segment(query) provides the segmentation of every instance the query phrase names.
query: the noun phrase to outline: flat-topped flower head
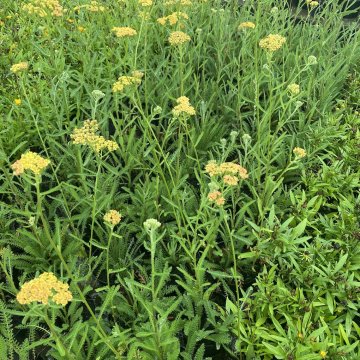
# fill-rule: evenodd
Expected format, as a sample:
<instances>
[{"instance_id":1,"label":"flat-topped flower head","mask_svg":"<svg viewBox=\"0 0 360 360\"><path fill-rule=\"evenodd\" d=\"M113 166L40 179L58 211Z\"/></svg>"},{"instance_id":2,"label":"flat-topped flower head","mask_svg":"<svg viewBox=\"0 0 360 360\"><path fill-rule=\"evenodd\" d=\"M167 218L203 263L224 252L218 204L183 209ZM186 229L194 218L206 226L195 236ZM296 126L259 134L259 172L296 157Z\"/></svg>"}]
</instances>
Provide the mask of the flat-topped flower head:
<instances>
[{"instance_id":1,"label":"flat-topped flower head","mask_svg":"<svg viewBox=\"0 0 360 360\"><path fill-rule=\"evenodd\" d=\"M176 100L177 104L173 109L172 112L175 117L179 117L180 115L191 116L195 115L196 113L195 109L194 108L190 103L189 98L185 97L186 96L181 96Z\"/></svg>"},{"instance_id":2,"label":"flat-topped flower head","mask_svg":"<svg viewBox=\"0 0 360 360\"><path fill-rule=\"evenodd\" d=\"M78 11L82 9L87 10L91 12L103 12L107 9L105 7L98 3L100 2L96 1L91 1L90 4L86 4L77 6L72 10L77 11Z\"/></svg>"},{"instance_id":3,"label":"flat-topped flower head","mask_svg":"<svg viewBox=\"0 0 360 360\"><path fill-rule=\"evenodd\" d=\"M131 85L137 86L141 84L141 80L144 75L144 73L140 71L136 70L131 73L131 76L120 76L117 81L113 84L112 91L115 92L122 92L128 87L133 86Z\"/></svg>"},{"instance_id":4,"label":"flat-topped flower head","mask_svg":"<svg viewBox=\"0 0 360 360\"><path fill-rule=\"evenodd\" d=\"M17 63L11 66L10 71L15 74L16 74L23 71L27 70L29 66L28 62L19 62L21 63Z\"/></svg>"},{"instance_id":5,"label":"flat-topped flower head","mask_svg":"<svg viewBox=\"0 0 360 360\"><path fill-rule=\"evenodd\" d=\"M60 17L63 16L63 15L66 10L61 5L58 0L32 0L22 6L22 10L23 10L29 14L33 14L42 17L49 15L56 17Z\"/></svg>"},{"instance_id":6,"label":"flat-topped flower head","mask_svg":"<svg viewBox=\"0 0 360 360\"><path fill-rule=\"evenodd\" d=\"M182 45L190 41L191 40L190 36L185 33L181 31L175 31L171 33L168 39L169 43L173 46Z\"/></svg>"},{"instance_id":7,"label":"flat-topped flower head","mask_svg":"<svg viewBox=\"0 0 360 360\"><path fill-rule=\"evenodd\" d=\"M243 22L239 24L238 29L239 30L254 29L256 27L255 23L248 21L247 22Z\"/></svg>"},{"instance_id":8,"label":"flat-topped flower head","mask_svg":"<svg viewBox=\"0 0 360 360\"><path fill-rule=\"evenodd\" d=\"M167 24L171 25L175 25L180 21L183 19L186 20L189 18L187 14L183 12L175 12L167 16L163 17L157 19L157 22L162 25L166 25Z\"/></svg>"},{"instance_id":9,"label":"flat-topped flower head","mask_svg":"<svg viewBox=\"0 0 360 360\"><path fill-rule=\"evenodd\" d=\"M307 155L306 150L300 147L295 147L293 150L294 155L295 153L296 158L303 158Z\"/></svg>"},{"instance_id":10,"label":"flat-topped flower head","mask_svg":"<svg viewBox=\"0 0 360 360\"><path fill-rule=\"evenodd\" d=\"M213 190L215 191L211 191L208 195L208 199L210 202L214 202L216 205L220 206L224 205L225 201L225 198L223 197L221 192L217 190Z\"/></svg>"},{"instance_id":11,"label":"flat-topped flower head","mask_svg":"<svg viewBox=\"0 0 360 360\"><path fill-rule=\"evenodd\" d=\"M120 222L122 218L121 214L116 210L109 210L104 216L103 220L111 226L115 226L120 223Z\"/></svg>"},{"instance_id":12,"label":"flat-topped flower head","mask_svg":"<svg viewBox=\"0 0 360 360\"><path fill-rule=\"evenodd\" d=\"M161 224L158 220L151 218L149 219L148 219L143 223L145 230L149 232L153 231L157 229L161 226Z\"/></svg>"},{"instance_id":13,"label":"flat-topped flower head","mask_svg":"<svg viewBox=\"0 0 360 360\"><path fill-rule=\"evenodd\" d=\"M291 95L298 95L300 92L300 86L297 84L296 83L292 83L287 86L287 89Z\"/></svg>"},{"instance_id":14,"label":"flat-topped flower head","mask_svg":"<svg viewBox=\"0 0 360 360\"><path fill-rule=\"evenodd\" d=\"M13 170L15 175L19 175L23 174L26 170L30 170L31 171L36 175L40 175L45 168L50 164L50 160L47 159L42 157L36 153L31 151L29 151L23 154L22 154L20 159L14 162L11 166L12 170Z\"/></svg>"},{"instance_id":15,"label":"flat-topped flower head","mask_svg":"<svg viewBox=\"0 0 360 360\"><path fill-rule=\"evenodd\" d=\"M105 139L104 137L96 134L99 128L98 124L96 120L86 120L82 128L76 128L71 135L72 140L74 144L87 145L91 147L97 154L102 150L106 149L109 151L114 151L119 148L118 144L114 141Z\"/></svg>"},{"instance_id":16,"label":"flat-topped flower head","mask_svg":"<svg viewBox=\"0 0 360 360\"><path fill-rule=\"evenodd\" d=\"M69 290L69 285L58 280L54 274L50 272L45 272L38 277L23 284L19 292L16 297L18 302L23 305L32 303L33 302L39 302L45 305L52 301L59 305L65 306L69 302L73 299L72 294Z\"/></svg>"},{"instance_id":17,"label":"flat-topped flower head","mask_svg":"<svg viewBox=\"0 0 360 360\"><path fill-rule=\"evenodd\" d=\"M237 176L231 175L225 175L224 174L223 179L224 184L228 185L233 186L237 185L239 181L239 178Z\"/></svg>"},{"instance_id":18,"label":"flat-topped flower head","mask_svg":"<svg viewBox=\"0 0 360 360\"><path fill-rule=\"evenodd\" d=\"M286 42L286 38L278 34L270 34L264 38L260 40L259 45L261 48L271 53L276 51L280 49L285 43Z\"/></svg>"},{"instance_id":19,"label":"flat-topped flower head","mask_svg":"<svg viewBox=\"0 0 360 360\"><path fill-rule=\"evenodd\" d=\"M139 2L138 2L140 6L145 7L150 7L153 3L153 1L151 0L139 0Z\"/></svg>"},{"instance_id":20,"label":"flat-topped flower head","mask_svg":"<svg viewBox=\"0 0 360 360\"><path fill-rule=\"evenodd\" d=\"M115 34L115 36L120 38L127 37L131 37L136 35L137 33L138 32L134 29L130 27L113 27L111 31Z\"/></svg>"},{"instance_id":21,"label":"flat-topped flower head","mask_svg":"<svg viewBox=\"0 0 360 360\"><path fill-rule=\"evenodd\" d=\"M223 176L224 183L227 183L229 185L234 185L238 178L236 176L242 179L246 179L249 177L247 170L240 165L232 162L225 162L218 164L215 160L210 160L205 167L205 172L209 174L212 177L218 175Z\"/></svg>"}]
</instances>

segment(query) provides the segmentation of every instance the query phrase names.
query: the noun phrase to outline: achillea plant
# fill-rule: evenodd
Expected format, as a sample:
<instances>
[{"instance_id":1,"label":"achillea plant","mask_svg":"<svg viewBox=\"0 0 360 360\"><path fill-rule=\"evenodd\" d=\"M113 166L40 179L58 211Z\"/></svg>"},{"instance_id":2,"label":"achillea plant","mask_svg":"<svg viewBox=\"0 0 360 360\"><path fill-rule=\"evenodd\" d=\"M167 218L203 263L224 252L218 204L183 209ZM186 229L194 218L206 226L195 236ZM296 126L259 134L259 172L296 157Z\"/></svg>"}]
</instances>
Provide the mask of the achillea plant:
<instances>
[{"instance_id":1,"label":"achillea plant","mask_svg":"<svg viewBox=\"0 0 360 360\"><path fill-rule=\"evenodd\" d=\"M286 38L278 34L271 34L266 37L260 40L259 45L261 48L271 53L272 53L280 49L286 42Z\"/></svg>"},{"instance_id":2,"label":"achillea plant","mask_svg":"<svg viewBox=\"0 0 360 360\"><path fill-rule=\"evenodd\" d=\"M141 84L141 80L144 74L140 71L133 71L131 76L120 76L117 81L113 84L112 91L115 93L119 92L123 92L126 88L128 88L132 86L137 86Z\"/></svg>"},{"instance_id":3,"label":"achillea plant","mask_svg":"<svg viewBox=\"0 0 360 360\"><path fill-rule=\"evenodd\" d=\"M130 27L113 27L111 31L115 34L116 37L120 38L127 37L131 37L136 35L137 33L138 32L134 29Z\"/></svg>"},{"instance_id":4,"label":"achillea plant","mask_svg":"<svg viewBox=\"0 0 360 360\"><path fill-rule=\"evenodd\" d=\"M177 104L173 109L172 112L175 117L178 117L182 115L188 116L192 116L196 114L195 108L190 104L190 99L184 96L181 96L176 100Z\"/></svg>"},{"instance_id":5,"label":"achillea plant","mask_svg":"<svg viewBox=\"0 0 360 360\"><path fill-rule=\"evenodd\" d=\"M181 31L175 31L171 33L168 39L169 43L173 46L183 45L191 40L191 37L185 33Z\"/></svg>"},{"instance_id":6,"label":"achillea plant","mask_svg":"<svg viewBox=\"0 0 360 360\"><path fill-rule=\"evenodd\" d=\"M17 63L11 66L10 71L16 74L23 71L27 70L29 66L28 62L19 62L21 63Z\"/></svg>"}]
</instances>

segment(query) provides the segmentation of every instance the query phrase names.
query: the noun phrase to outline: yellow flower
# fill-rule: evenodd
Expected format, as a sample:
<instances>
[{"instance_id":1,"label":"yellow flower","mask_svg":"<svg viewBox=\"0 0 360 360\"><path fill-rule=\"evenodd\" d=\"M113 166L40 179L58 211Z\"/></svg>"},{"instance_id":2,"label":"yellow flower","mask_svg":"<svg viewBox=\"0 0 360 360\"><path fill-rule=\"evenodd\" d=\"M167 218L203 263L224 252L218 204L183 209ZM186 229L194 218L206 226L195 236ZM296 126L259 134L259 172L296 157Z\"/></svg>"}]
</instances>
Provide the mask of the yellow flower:
<instances>
[{"instance_id":1,"label":"yellow flower","mask_svg":"<svg viewBox=\"0 0 360 360\"><path fill-rule=\"evenodd\" d=\"M19 175L24 174L25 170L29 170L33 172L35 175L39 175L50 163L50 160L46 159L42 157L36 153L29 151L23 154L22 154L20 159L14 162L11 166L12 170L13 170L15 175Z\"/></svg>"},{"instance_id":2,"label":"yellow flower","mask_svg":"<svg viewBox=\"0 0 360 360\"><path fill-rule=\"evenodd\" d=\"M91 147L94 151L98 153L102 150L106 149L109 151L116 151L119 147L117 143L111 140L107 140L102 136L97 135L96 133L99 127L96 120L86 120L82 128L76 128L71 135L74 144L87 145Z\"/></svg>"},{"instance_id":3,"label":"yellow flower","mask_svg":"<svg viewBox=\"0 0 360 360\"><path fill-rule=\"evenodd\" d=\"M186 6L190 6L192 5L192 1L190 0L169 0L164 3L165 6L179 5Z\"/></svg>"},{"instance_id":4,"label":"yellow flower","mask_svg":"<svg viewBox=\"0 0 360 360\"><path fill-rule=\"evenodd\" d=\"M238 25L238 30L250 29L254 29L256 26L253 22L247 21L249 22L244 22L240 23L239 27Z\"/></svg>"},{"instance_id":5,"label":"yellow flower","mask_svg":"<svg viewBox=\"0 0 360 360\"><path fill-rule=\"evenodd\" d=\"M80 9L84 9L89 11L92 12L103 12L107 9L105 7L101 5L96 1L91 1L91 3L90 4L86 4L74 7L73 11L79 11Z\"/></svg>"},{"instance_id":6,"label":"yellow flower","mask_svg":"<svg viewBox=\"0 0 360 360\"><path fill-rule=\"evenodd\" d=\"M176 31L171 33L168 39L169 43L174 46L177 45L181 45L191 40L190 36L185 33L181 31Z\"/></svg>"},{"instance_id":7,"label":"yellow flower","mask_svg":"<svg viewBox=\"0 0 360 360\"><path fill-rule=\"evenodd\" d=\"M238 184L239 179L235 176L229 175L224 175L223 180L224 184L231 185L229 186L234 186Z\"/></svg>"},{"instance_id":8,"label":"yellow flower","mask_svg":"<svg viewBox=\"0 0 360 360\"><path fill-rule=\"evenodd\" d=\"M58 0L32 0L28 3L23 5L22 9L28 13L29 14L34 14L43 17L47 16L49 14L56 17L60 17L64 14L65 10L64 9L60 4Z\"/></svg>"},{"instance_id":9,"label":"yellow flower","mask_svg":"<svg viewBox=\"0 0 360 360\"><path fill-rule=\"evenodd\" d=\"M136 71L138 70L132 72L132 76L120 76L117 81L113 84L112 91L115 92L121 92L127 87L134 85L136 85L136 86L141 84L141 80L144 74L140 71Z\"/></svg>"},{"instance_id":10,"label":"yellow flower","mask_svg":"<svg viewBox=\"0 0 360 360\"><path fill-rule=\"evenodd\" d=\"M289 91L291 95L298 95L300 92L300 86L298 84L294 83L287 85L287 90Z\"/></svg>"},{"instance_id":11,"label":"yellow flower","mask_svg":"<svg viewBox=\"0 0 360 360\"><path fill-rule=\"evenodd\" d=\"M295 147L293 150L293 152L297 158L302 158L306 156L307 155L306 151L302 148L298 147Z\"/></svg>"},{"instance_id":12,"label":"yellow flower","mask_svg":"<svg viewBox=\"0 0 360 360\"><path fill-rule=\"evenodd\" d=\"M130 27L113 27L111 31L118 37L128 37L135 36L137 33L138 32L134 29Z\"/></svg>"},{"instance_id":13,"label":"yellow flower","mask_svg":"<svg viewBox=\"0 0 360 360\"><path fill-rule=\"evenodd\" d=\"M16 106L20 106L22 102L22 100L18 98L16 99L14 99L14 103Z\"/></svg>"},{"instance_id":14,"label":"yellow flower","mask_svg":"<svg viewBox=\"0 0 360 360\"><path fill-rule=\"evenodd\" d=\"M268 36L260 40L259 45L262 48L272 53L273 52L280 49L285 43L286 42L286 38L278 34L269 34Z\"/></svg>"},{"instance_id":15,"label":"yellow flower","mask_svg":"<svg viewBox=\"0 0 360 360\"><path fill-rule=\"evenodd\" d=\"M27 70L29 66L28 63L29 62L22 62L15 64L11 66L10 71L16 74L16 73Z\"/></svg>"},{"instance_id":16,"label":"yellow flower","mask_svg":"<svg viewBox=\"0 0 360 360\"><path fill-rule=\"evenodd\" d=\"M205 167L205 172L207 172L211 177L219 174L220 172L219 166L217 165L216 161L212 160L210 160Z\"/></svg>"},{"instance_id":17,"label":"yellow flower","mask_svg":"<svg viewBox=\"0 0 360 360\"><path fill-rule=\"evenodd\" d=\"M225 199L220 191L215 190L215 191L210 192L208 195L208 200L212 202L214 202L219 206L220 206L224 205L225 201Z\"/></svg>"},{"instance_id":18,"label":"yellow flower","mask_svg":"<svg viewBox=\"0 0 360 360\"><path fill-rule=\"evenodd\" d=\"M247 170L238 164L230 162L224 162L219 165L219 169L220 173L224 174L228 173L233 175L238 174L241 179L247 179L248 177L248 175Z\"/></svg>"},{"instance_id":19,"label":"yellow flower","mask_svg":"<svg viewBox=\"0 0 360 360\"><path fill-rule=\"evenodd\" d=\"M143 7L148 7L152 5L153 3L153 1L151 0L139 0L139 4Z\"/></svg>"},{"instance_id":20,"label":"yellow flower","mask_svg":"<svg viewBox=\"0 0 360 360\"><path fill-rule=\"evenodd\" d=\"M121 214L118 211L114 210L109 210L104 216L103 220L113 226L119 224L122 218Z\"/></svg>"},{"instance_id":21,"label":"yellow flower","mask_svg":"<svg viewBox=\"0 0 360 360\"><path fill-rule=\"evenodd\" d=\"M165 17L164 17L157 19L157 22L162 25L165 25L168 21L169 25L174 25L178 23L181 19L185 19L186 20L189 18L187 14L183 12L175 12L171 14Z\"/></svg>"},{"instance_id":22,"label":"yellow flower","mask_svg":"<svg viewBox=\"0 0 360 360\"><path fill-rule=\"evenodd\" d=\"M321 351L319 352L321 353L319 353L322 359L325 359L327 354L327 352L323 350Z\"/></svg>"},{"instance_id":23,"label":"yellow flower","mask_svg":"<svg viewBox=\"0 0 360 360\"><path fill-rule=\"evenodd\" d=\"M55 302L56 304L65 306L68 302L72 300L72 294L69 290L69 285L61 282L56 277L53 273L49 272L45 272L38 277L23 284L19 292L16 297L18 302L23 305L25 304L29 304L33 302L39 302L46 305L51 301Z\"/></svg>"},{"instance_id":24,"label":"yellow flower","mask_svg":"<svg viewBox=\"0 0 360 360\"><path fill-rule=\"evenodd\" d=\"M79 32L85 32L86 30L86 28L82 26L78 26L77 29Z\"/></svg>"},{"instance_id":25,"label":"yellow flower","mask_svg":"<svg viewBox=\"0 0 360 360\"><path fill-rule=\"evenodd\" d=\"M177 104L173 109L172 112L175 117L177 117L183 114L187 115L192 116L196 114L196 112L194 108L190 103L189 98L185 97L186 96L181 96L176 100Z\"/></svg>"}]
</instances>

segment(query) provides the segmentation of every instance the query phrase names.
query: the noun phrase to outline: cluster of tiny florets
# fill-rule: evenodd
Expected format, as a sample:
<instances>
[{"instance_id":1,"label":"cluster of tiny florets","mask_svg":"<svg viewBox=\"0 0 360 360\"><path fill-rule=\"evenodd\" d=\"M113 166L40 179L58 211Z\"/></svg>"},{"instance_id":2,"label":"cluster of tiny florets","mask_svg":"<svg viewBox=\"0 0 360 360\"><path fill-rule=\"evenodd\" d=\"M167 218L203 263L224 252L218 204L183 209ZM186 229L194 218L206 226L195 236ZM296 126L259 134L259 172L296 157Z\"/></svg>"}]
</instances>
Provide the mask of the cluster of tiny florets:
<instances>
[{"instance_id":1,"label":"cluster of tiny florets","mask_svg":"<svg viewBox=\"0 0 360 360\"><path fill-rule=\"evenodd\" d=\"M96 134L99 128L98 124L96 120L86 120L82 128L76 128L71 135L72 140L74 144L87 145L91 147L97 153L106 148L109 151L114 151L119 148L118 144L114 141L105 139L104 137Z\"/></svg>"},{"instance_id":2,"label":"cluster of tiny florets","mask_svg":"<svg viewBox=\"0 0 360 360\"><path fill-rule=\"evenodd\" d=\"M115 92L121 92L127 87L132 86L130 85L135 85L137 86L141 84L141 80L144 74L140 71L133 71L131 75L132 76L120 76L117 81L113 84L112 91Z\"/></svg>"},{"instance_id":3,"label":"cluster of tiny florets","mask_svg":"<svg viewBox=\"0 0 360 360\"><path fill-rule=\"evenodd\" d=\"M19 62L21 63L17 63L11 66L10 71L16 74L16 73L27 70L29 66L28 62Z\"/></svg>"},{"instance_id":4,"label":"cluster of tiny florets","mask_svg":"<svg viewBox=\"0 0 360 360\"><path fill-rule=\"evenodd\" d=\"M46 17L44 16L51 15L57 17L62 17L65 11L65 10L61 5L58 0L33 0L23 5L22 9L28 13L28 14L32 14L37 15L41 17Z\"/></svg>"},{"instance_id":5,"label":"cluster of tiny florets","mask_svg":"<svg viewBox=\"0 0 360 360\"><path fill-rule=\"evenodd\" d=\"M31 151L29 151L23 154L22 154L20 159L14 162L11 166L12 170L13 170L15 175L19 175L23 174L26 170L28 170L32 171L35 175L39 175L50 163L50 160L44 158L39 155L38 154Z\"/></svg>"},{"instance_id":6,"label":"cluster of tiny florets","mask_svg":"<svg viewBox=\"0 0 360 360\"><path fill-rule=\"evenodd\" d=\"M225 199L220 191L216 190L215 191L211 191L208 195L208 199L210 202L214 202L216 205L220 206L224 205L225 201Z\"/></svg>"},{"instance_id":7,"label":"cluster of tiny florets","mask_svg":"<svg viewBox=\"0 0 360 360\"><path fill-rule=\"evenodd\" d=\"M278 34L269 34L268 36L260 40L259 45L262 48L272 53L278 50L285 44L286 40L286 38Z\"/></svg>"},{"instance_id":8,"label":"cluster of tiny florets","mask_svg":"<svg viewBox=\"0 0 360 360\"><path fill-rule=\"evenodd\" d=\"M256 27L255 23L248 21L247 22L243 22L239 24L238 29L239 30L250 29L254 29Z\"/></svg>"},{"instance_id":9,"label":"cluster of tiny florets","mask_svg":"<svg viewBox=\"0 0 360 360\"><path fill-rule=\"evenodd\" d=\"M190 0L169 0L165 2L164 1L164 6L180 5L181 6L190 6L192 5L192 1Z\"/></svg>"},{"instance_id":10,"label":"cluster of tiny florets","mask_svg":"<svg viewBox=\"0 0 360 360\"><path fill-rule=\"evenodd\" d=\"M185 115L192 116L196 114L195 108L190 104L189 98L185 97L186 96L181 96L176 100L177 104L173 109L172 112L175 117L179 117L181 115Z\"/></svg>"},{"instance_id":11,"label":"cluster of tiny florets","mask_svg":"<svg viewBox=\"0 0 360 360\"><path fill-rule=\"evenodd\" d=\"M293 150L293 152L297 158L302 158L306 156L307 154L305 149L299 147L295 147Z\"/></svg>"},{"instance_id":12,"label":"cluster of tiny florets","mask_svg":"<svg viewBox=\"0 0 360 360\"><path fill-rule=\"evenodd\" d=\"M248 178L248 174L247 170L240 165L232 162L224 162L219 164L218 165L216 161L213 160L209 161L205 167L205 172L209 174L212 177L218 175L224 176L231 175L233 176L238 175L240 179L246 179ZM234 182L232 178L232 180L228 177L226 178L228 182Z\"/></svg>"},{"instance_id":13,"label":"cluster of tiny florets","mask_svg":"<svg viewBox=\"0 0 360 360\"><path fill-rule=\"evenodd\" d=\"M287 89L291 95L298 95L300 92L300 86L297 84L296 83L292 83L287 86Z\"/></svg>"},{"instance_id":14,"label":"cluster of tiny florets","mask_svg":"<svg viewBox=\"0 0 360 360\"><path fill-rule=\"evenodd\" d=\"M128 37L135 36L137 33L138 32L134 29L130 27L113 27L111 31L115 34L115 36L120 38L124 37Z\"/></svg>"},{"instance_id":15,"label":"cluster of tiny florets","mask_svg":"<svg viewBox=\"0 0 360 360\"><path fill-rule=\"evenodd\" d=\"M19 292L16 297L18 302L23 305L25 304L29 304L33 302L39 302L46 305L51 301L55 302L56 304L65 306L73 298L71 293L69 290L69 285L62 282L58 280L54 274L50 272L45 272L38 277L23 284Z\"/></svg>"},{"instance_id":16,"label":"cluster of tiny florets","mask_svg":"<svg viewBox=\"0 0 360 360\"><path fill-rule=\"evenodd\" d=\"M122 218L121 214L116 210L110 210L103 216L104 221L112 226L119 224Z\"/></svg>"},{"instance_id":17,"label":"cluster of tiny florets","mask_svg":"<svg viewBox=\"0 0 360 360\"><path fill-rule=\"evenodd\" d=\"M168 39L169 42L172 46L181 45L190 41L191 40L190 36L185 33L181 31L175 31L171 33Z\"/></svg>"},{"instance_id":18,"label":"cluster of tiny florets","mask_svg":"<svg viewBox=\"0 0 360 360\"><path fill-rule=\"evenodd\" d=\"M103 12L107 9L105 7L101 5L96 1L91 1L90 4L86 4L74 7L74 11L78 11L81 9L87 10L91 12Z\"/></svg>"},{"instance_id":19,"label":"cluster of tiny florets","mask_svg":"<svg viewBox=\"0 0 360 360\"><path fill-rule=\"evenodd\" d=\"M158 23L164 26L165 25L168 23L170 25L174 25L176 24L183 19L187 20L189 18L187 14L183 12L175 12L167 16L159 18L157 20Z\"/></svg>"},{"instance_id":20,"label":"cluster of tiny florets","mask_svg":"<svg viewBox=\"0 0 360 360\"><path fill-rule=\"evenodd\" d=\"M143 7L148 7L152 5L153 3L153 1L151 0L139 0L139 5Z\"/></svg>"}]
</instances>

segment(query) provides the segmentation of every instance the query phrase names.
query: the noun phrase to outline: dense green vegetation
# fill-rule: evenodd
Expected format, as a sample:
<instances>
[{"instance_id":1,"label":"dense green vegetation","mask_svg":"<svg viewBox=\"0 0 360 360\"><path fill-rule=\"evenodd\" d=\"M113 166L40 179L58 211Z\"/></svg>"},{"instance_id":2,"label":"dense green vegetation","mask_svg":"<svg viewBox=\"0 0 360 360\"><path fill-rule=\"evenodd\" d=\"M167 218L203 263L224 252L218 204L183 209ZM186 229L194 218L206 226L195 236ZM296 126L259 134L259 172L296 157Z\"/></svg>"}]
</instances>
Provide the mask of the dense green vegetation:
<instances>
[{"instance_id":1,"label":"dense green vegetation","mask_svg":"<svg viewBox=\"0 0 360 360\"><path fill-rule=\"evenodd\" d=\"M237 1L66 0L3 0L0 12L0 67L2 75L0 105L0 296L0 359L156 359L160 360L245 359L330 360L359 358L360 231L359 158L360 41L357 21L344 23L343 18L350 12L336 1L301 1L298 9L290 9L284 0L246 0L242 7Z\"/></svg>"}]
</instances>

